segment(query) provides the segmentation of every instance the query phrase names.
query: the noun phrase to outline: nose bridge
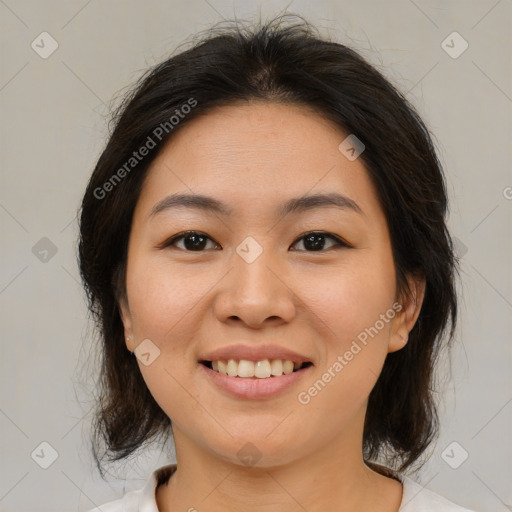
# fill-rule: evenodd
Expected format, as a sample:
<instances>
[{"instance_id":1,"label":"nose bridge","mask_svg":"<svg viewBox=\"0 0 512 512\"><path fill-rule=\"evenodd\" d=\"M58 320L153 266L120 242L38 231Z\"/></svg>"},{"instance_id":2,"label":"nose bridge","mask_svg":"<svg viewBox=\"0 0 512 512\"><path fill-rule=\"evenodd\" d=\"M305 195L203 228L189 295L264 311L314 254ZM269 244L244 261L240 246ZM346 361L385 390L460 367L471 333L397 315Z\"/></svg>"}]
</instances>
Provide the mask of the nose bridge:
<instances>
[{"instance_id":1,"label":"nose bridge","mask_svg":"<svg viewBox=\"0 0 512 512\"><path fill-rule=\"evenodd\" d=\"M236 281L240 290L243 295L259 295L261 294L270 298L272 294L277 293L276 273L276 269L280 267L276 253L270 248L270 244L265 242L261 237L258 242L253 236L248 236L239 244L233 257L235 269Z\"/></svg>"},{"instance_id":2,"label":"nose bridge","mask_svg":"<svg viewBox=\"0 0 512 512\"><path fill-rule=\"evenodd\" d=\"M230 277L223 290L221 299L217 305L217 314L226 319L230 317L237 317L249 325L257 326L267 318L279 317L283 320L289 321L294 315L294 307L293 294L286 284L286 279L282 272L283 265L281 265L277 254L270 249L269 245L258 241L252 237L247 237L236 249L232 258L233 269Z\"/></svg>"}]
</instances>

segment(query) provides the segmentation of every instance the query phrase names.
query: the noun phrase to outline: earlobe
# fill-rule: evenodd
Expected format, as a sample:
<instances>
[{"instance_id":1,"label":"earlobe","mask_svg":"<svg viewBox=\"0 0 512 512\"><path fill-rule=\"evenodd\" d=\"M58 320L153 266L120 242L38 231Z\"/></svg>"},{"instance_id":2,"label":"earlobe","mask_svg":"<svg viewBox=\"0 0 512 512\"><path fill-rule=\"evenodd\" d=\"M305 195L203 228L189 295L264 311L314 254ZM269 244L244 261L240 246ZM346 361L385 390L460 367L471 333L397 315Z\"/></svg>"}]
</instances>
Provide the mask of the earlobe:
<instances>
[{"instance_id":1,"label":"earlobe","mask_svg":"<svg viewBox=\"0 0 512 512\"><path fill-rule=\"evenodd\" d=\"M408 282L411 294L405 295L401 303L403 308L397 314L393 320L388 347L388 353L397 351L405 347L408 341L409 334L416 322L422 307L426 286L426 282L425 278L418 278L408 277Z\"/></svg>"},{"instance_id":2,"label":"earlobe","mask_svg":"<svg viewBox=\"0 0 512 512\"><path fill-rule=\"evenodd\" d=\"M135 349L134 346L133 340L131 336L126 336L125 340L128 351L132 353L133 354Z\"/></svg>"}]
</instances>

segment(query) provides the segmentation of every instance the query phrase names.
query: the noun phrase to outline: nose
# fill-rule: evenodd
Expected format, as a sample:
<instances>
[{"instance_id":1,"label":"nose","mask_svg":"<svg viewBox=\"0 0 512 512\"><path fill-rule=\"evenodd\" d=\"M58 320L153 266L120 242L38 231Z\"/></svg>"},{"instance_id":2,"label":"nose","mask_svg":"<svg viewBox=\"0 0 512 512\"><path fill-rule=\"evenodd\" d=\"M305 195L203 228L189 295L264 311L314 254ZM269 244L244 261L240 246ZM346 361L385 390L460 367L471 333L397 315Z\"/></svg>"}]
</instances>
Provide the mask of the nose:
<instances>
[{"instance_id":1,"label":"nose","mask_svg":"<svg viewBox=\"0 0 512 512\"><path fill-rule=\"evenodd\" d=\"M214 304L214 312L219 321L226 322L243 322L246 326L256 329L261 328L270 323L275 326L290 322L296 314L296 307L297 299L291 285L289 275L270 253L270 250L264 250L256 260L249 263L236 253L233 257L233 267L224 280L221 281Z\"/></svg>"}]
</instances>

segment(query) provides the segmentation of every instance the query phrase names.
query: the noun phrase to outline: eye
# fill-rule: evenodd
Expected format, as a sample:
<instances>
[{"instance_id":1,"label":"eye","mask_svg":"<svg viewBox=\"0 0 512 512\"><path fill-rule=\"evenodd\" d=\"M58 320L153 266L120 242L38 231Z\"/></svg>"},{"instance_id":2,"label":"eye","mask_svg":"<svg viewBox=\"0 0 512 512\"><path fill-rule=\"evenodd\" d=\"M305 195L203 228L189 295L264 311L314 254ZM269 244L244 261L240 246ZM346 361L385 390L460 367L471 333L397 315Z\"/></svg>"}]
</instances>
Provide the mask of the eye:
<instances>
[{"instance_id":1,"label":"eye","mask_svg":"<svg viewBox=\"0 0 512 512\"><path fill-rule=\"evenodd\" d=\"M335 240L335 245L348 248L352 247L338 237L329 233L319 231L321 232L311 232L307 233L297 240L299 241L304 240L303 244L307 252L318 252L326 249L324 246L327 239ZM298 243L297 241L294 245Z\"/></svg>"},{"instance_id":2,"label":"eye","mask_svg":"<svg viewBox=\"0 0 512 512\"><path fill-rule=\"evenodd\" d=\"M183 240L184 244L184 247L177 247L180 249L191 252L192 251L200 252L204 250L208 240L213 242L213 240L205 234L197 231L186 231L175 236L169 239L159 246L159 248L163 248L171 246L176 246L176 242ZM215 246L220 247L218 244L214 243Z\"/></svg>"},{"instance_id":3,"label":"eye","mask_svg":"<svg viewBox=\"0 0 512 512\"><path fill-rule=\"evenodd\" d=\"M182 250L189 252L201 252L207 248L208 241L212 241L215 249L221 247L204 233L197 231L186 231L172 237L158 246L158 248L164 248L174 246ZM328 248L337 246L349 248L352 247L335 235L325 232L320 231L318 232L311 232L307 233L297 240L293 245L297 245L300 241L304 240L303 244L307 252L319 252L326 249L325 246L326 240L334 241L334 245ZM177 243L183 241L183 246L179 247Z\"/></svg>"}]
</instances>

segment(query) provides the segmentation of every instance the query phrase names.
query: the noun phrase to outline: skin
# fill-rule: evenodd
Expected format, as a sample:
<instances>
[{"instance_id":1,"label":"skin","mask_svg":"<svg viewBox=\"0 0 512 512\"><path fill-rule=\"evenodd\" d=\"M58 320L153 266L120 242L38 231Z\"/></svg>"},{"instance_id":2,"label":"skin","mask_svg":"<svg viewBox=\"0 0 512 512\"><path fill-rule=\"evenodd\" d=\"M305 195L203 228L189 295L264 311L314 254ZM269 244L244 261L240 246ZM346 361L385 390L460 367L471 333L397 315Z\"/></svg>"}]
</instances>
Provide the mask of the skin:
<instances>
[{"instance_id":1,"label":"skin","mask_svg":"<svg viewBox=\"0 0 512 512\"><path fill-rule=\"evenodd\" d=\"M216 109L180 128L152 164L134 213L128 253L126 295L120 306L129 350L133 350L143 339L150 339L161 353L149 366L138 363L145 381L154 398L172 420L178 468L168 484L157 488L156 498L160 512L180 510L295 512L371 510L378 512L397 512L402 498L402 484L368 469L362 458L362 436L367 400L389 352L402 349L420 311L425 282L409 279L413 294L407 299L398 295L388 227L374 188L361 159L350 161L337 149L348 133L305 107L255 102ZM276 344L303 354L315 364L307 379L302 377L297 386L267 400L244 400L221 393L202 373L197 361L206 351L239 343ZM376 322L397 300L403 308L306 406L297 400L298 392L307 390L350 346L357 335ZM182 207L149 217L152 207L166 196L176 192L205 194L220 200L236 211L232 218ZM364 214L327 206L276 218L275 208L289 198L334 191L349 197L358 204ZM185 230L195 230L208 235L207 243L200 251L188 250L182 239L163 249L160 244ZM350 248L337 245L337 241L327 237L322 251L311 250L302 237L312 230L334 234L350 244ZM250 235L262 246L263 253L249 265L235 250ZM236 454L248 441L256 446L262 456L254 466L246 467Z\"/></svg>"}]
</instances>

